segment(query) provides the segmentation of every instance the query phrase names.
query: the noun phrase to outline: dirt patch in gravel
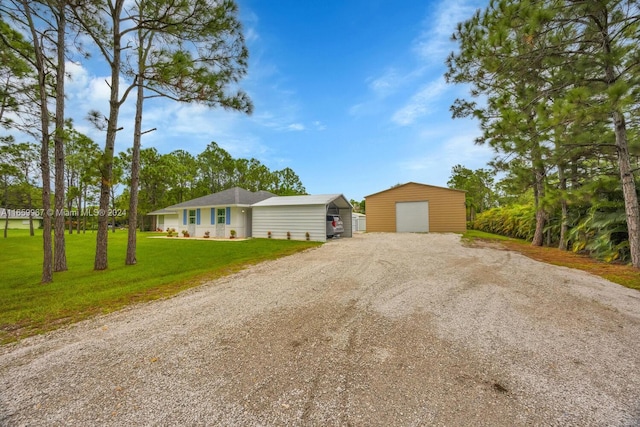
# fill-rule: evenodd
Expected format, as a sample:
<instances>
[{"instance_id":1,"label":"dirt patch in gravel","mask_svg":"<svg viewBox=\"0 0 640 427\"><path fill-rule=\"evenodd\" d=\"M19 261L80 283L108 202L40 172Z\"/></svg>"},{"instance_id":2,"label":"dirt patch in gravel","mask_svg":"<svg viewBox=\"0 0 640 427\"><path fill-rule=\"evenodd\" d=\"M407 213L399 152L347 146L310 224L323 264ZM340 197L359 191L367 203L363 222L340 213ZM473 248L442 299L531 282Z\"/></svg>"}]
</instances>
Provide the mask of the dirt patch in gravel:
<instances>
[{"instance_id":1,"label":"dirt patch in gravel","mask_svg":"<svg viewBox=\"0 0 640 427\"><path fill-rule=\"evenodd\" d=\"M316 249L261 264L162 301L140 305L0 349L0 425L441 425L518 426L523 425L627 426L640 424L640 293L583 272L541 263L507 250L464 247L454 234L368 234L330 242Z\"/></svg>"}]
</instances>

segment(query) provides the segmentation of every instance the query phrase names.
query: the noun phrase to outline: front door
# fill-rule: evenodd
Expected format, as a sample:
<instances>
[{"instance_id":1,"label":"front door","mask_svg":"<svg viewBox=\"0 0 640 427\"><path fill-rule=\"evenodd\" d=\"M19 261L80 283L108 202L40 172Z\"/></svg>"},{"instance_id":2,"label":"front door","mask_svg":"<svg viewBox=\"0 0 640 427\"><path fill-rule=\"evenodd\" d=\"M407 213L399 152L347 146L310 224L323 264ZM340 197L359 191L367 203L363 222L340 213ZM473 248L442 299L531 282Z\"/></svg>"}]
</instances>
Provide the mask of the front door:
<instances>
[{"instance_id":1,"label":"front door","mask_svg":"<svg viewBox=\"0 0 640 427\"><path fill-rule=\"evenodd\" d=\"M226 238L225 234L226 214L226 209L224 208L217 208L216 211L216 237L221 238Z\"/></svg>"},{"instance_id":2,"label":"front door","mask_svg":"<svg viewBox=\"0 0 640 427\"><path fill-rule=\"evenodd\" d=\"M196 223L197 219L196 215L196 210L189 210L188 213L188 226L187 231L189 232L190 236L195 237L196 229Z\"/></svg>"}]
</instances>

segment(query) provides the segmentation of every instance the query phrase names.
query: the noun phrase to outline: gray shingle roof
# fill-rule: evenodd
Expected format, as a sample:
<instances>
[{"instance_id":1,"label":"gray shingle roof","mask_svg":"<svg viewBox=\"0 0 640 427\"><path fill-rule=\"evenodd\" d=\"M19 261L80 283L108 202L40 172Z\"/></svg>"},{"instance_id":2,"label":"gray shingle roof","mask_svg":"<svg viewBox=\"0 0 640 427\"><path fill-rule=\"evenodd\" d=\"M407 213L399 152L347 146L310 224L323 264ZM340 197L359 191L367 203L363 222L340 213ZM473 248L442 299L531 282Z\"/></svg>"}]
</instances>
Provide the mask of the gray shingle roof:
<instances>
[{"instance_id":1,"label":"gray shingle roof","mask_svg":"<svg viewBox=\"0 0 640 427\"><path fill-rule=\"evenodd\" d=\"M166 210L170 210L183 208L211 206L250 205L274 196L271 192L265 191L252 192L239 187L234 187L229 189L177 204L164 208Z\"/></svg>"}]
</instances>

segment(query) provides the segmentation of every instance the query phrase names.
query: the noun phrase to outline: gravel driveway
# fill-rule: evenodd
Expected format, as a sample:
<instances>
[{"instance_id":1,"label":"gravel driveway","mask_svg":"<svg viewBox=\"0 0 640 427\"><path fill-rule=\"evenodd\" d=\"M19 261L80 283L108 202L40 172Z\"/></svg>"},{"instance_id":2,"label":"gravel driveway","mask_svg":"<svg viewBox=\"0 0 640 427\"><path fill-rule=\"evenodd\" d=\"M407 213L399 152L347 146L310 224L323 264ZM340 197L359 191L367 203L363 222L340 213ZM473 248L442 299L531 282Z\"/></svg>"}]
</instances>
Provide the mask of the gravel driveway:
<instances>
[{"instance_id":1,"label":"gravel driveway","mask_svg":"<svg viewBox=\"0 0 640 427\"><path fill-rule=\"evenodd\" d=\"M164 300L140 305L0 349L0 425L51 426L215 425L498 426L623 426L640 425L640 293L579 271L539 263L507 250L463 247L457 234L385 234L371 233L330 242L318 248L259 265Z\"/></svg>"}]
</instances>

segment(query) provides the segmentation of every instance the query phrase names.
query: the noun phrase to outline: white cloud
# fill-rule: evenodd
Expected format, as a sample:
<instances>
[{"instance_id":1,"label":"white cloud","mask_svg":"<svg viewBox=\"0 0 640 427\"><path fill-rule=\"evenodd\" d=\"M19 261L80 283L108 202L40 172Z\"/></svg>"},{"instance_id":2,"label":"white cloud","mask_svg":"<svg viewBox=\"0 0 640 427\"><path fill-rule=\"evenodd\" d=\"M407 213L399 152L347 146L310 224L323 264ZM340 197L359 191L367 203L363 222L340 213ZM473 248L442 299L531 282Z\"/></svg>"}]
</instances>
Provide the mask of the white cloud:
<instances>
[{"instance_id":1,"label":"white cloud","mask_svg":"<svg viewBox=\"0 0 640 427\"><path fill-rule=\"evenodd\" d=\"M303 124L299 123L295 123L291 124L286 127L286 130L293 131L301 131L305 130L305 126Z\"/></svg>"},{"instance_id":2,"label":"white cloud","mask_svg":"<svg viewBox=\"0 0 640 427\"><path fill-rule=\"evenodd\" d=\"M469 19L475 10L487 0L443 0L433 6L422 22L422 31L409 43L408 50L415 61L408 61L414 65L408 67L398 64L389 66L376 77L371 77L366 80L367 86L373 97L350 107L348 111L350 115L359 117L378 113L394 104L392 97L408 99L401 108L396 107L391 119L396 125L407 126L430 113L432 107L443 93L448 89L443 79L421 86L411 94L412 88L425 79L432 79L444 73L445 59L449 52L455 49L455 44L450 41L450 37L456 29L457 23Z\"/></svg>"},{"instance_id":3,"label":"white cloud","mask_svg":"<svg viewBox=\"0 0 640 427\"><path fill-rule=\"evenodd\" d=\"M255 29L256 28L248 27L244 32L245 39L246 43L251 43L256 41L260 39L260 37L258 33Z\"/></svg>"},{"instance_id":4,"label":"white cloud","mask_svg":"<svg viewBox=\"0 0 640 427\"><path fill-rule=\"evenodd\" d=\"M325 130L327 127L322 122L318 121L314 121L313 124L315 126L316 130L321 131Z\"/></svg>"},{"instance_id":5,"label":"white cloud","mask_svg":"<svg viewBox=\"0 0 640 427\"><path fill-rule=\"evenodd\" d=\"M440 96L447 88L445 80L441 78L423 87L415 94L411 98L408 103L393 114L392 121L401 126L406 126L412 124L419 118L429 114L432 105L437 101Z\"/></svg>"},{"instance_id":6,"label":"white cloud","mask_svg":"<svg viewBox=\"0 0 640 427\"><path fill-rule=\"evenodd\" d=\"M393 93L398 87L401 83L402 78L398 74L398 73L394 68L388 70L381 76L377 78L373 79L369 79L369 88L377 95L383 98Z\"/></svg>"},{"instance_id":7,"label":"white cloud","mask_svg":"<svg viewBox=\"0 0 640 427\"><path fill-rule=\"evenodd\" d=\"M68 95L72 95L76 94L78 90L82 90L87 88L90 77L87 69L79 63L69 61L65 63L66 74L65 83L65 90Z\"/></svg>"},{"instance_id":8,"label":"white cloud","mask_svg":"<svg viewBox=\"0 0 640 427\"><path fill-rule=\"evenodd\" d=\"M444 0L438 5L433 14L429 15L424 22L425 30L413 41L413 49L419 57L427 61L433 61L434 57L442 59L456 46L450 40L451 35L455 32L457 24L471 18L472 14L482 5L478 0Z\"/></svg>"},{"instance_id":9,"label":"white cloud","mask_svg":"<svg viewBox=\"0 0 640 427\"><path fill-rule=\"evenodd\" d=\"M416 151L429 154L414 155L397 162L397 170L402 171L402 176L398 178L403 182L410 181L424 182L445 187L453 166L460 164L473 170L487 167L487 162L494 158L494 152L490 147L483 145L477 145L473 142L480 134L480 130L470 121L462 120L458 122L452 122L448 126L437 129L427 129L419 135L419 142Z\"/></svg>"}]
</instances>

